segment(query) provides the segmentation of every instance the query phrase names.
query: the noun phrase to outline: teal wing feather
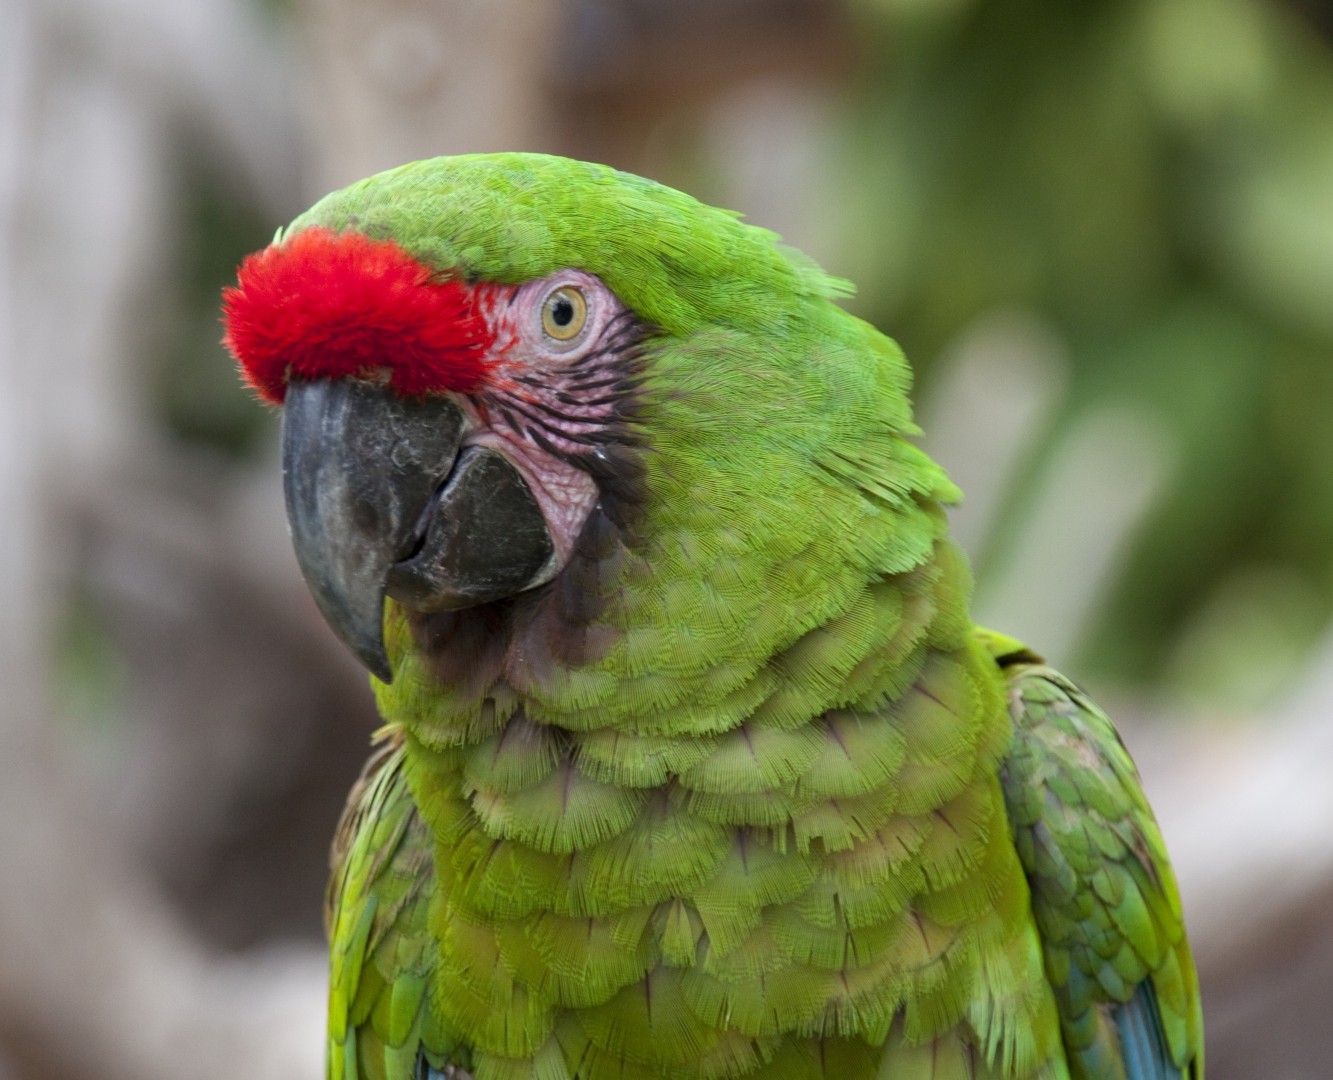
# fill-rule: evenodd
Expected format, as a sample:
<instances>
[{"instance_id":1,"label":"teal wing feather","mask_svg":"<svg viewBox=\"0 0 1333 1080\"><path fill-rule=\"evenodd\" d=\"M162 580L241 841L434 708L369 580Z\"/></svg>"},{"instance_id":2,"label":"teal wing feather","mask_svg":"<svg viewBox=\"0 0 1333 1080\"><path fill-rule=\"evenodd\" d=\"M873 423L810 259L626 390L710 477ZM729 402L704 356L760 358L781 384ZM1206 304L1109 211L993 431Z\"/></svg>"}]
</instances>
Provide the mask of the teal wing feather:
<instances>
[{"instance_id":1,"label":"teal wing feather","mask_svg":"<svg viewBox=\"0 0 1333 1080\"><path fill-rule=\"evenodd\" d=\"M1083 1080L1203 1080L1203 1033L1197 977L1185 934L1178 892L1159 831L1143 793L1137 771L1109 719L1078 688L1009 638L982 634L1006 673L1015 739L1001 775L1016 847L1028 878L1048 976L1055 991L1072 1077Z\"/></svg>"},{"instance_id":2,"label":"teal wing feather","mask_svg":"<svg viewBox=\"0 0 1333 1080\"><path fill-rule=\"evenodd\" d=\"M389 740L374 752L352 792L334 843L325 918L330 944L330 981L327 1062L327 1080L412 1080L433 1061L442 1067L446 1050L434 1028L429 993L434 954L428 927L428 907L434 876L430 834L417 812L403 775L401 741Z\"/></svg>"}]
</instances>

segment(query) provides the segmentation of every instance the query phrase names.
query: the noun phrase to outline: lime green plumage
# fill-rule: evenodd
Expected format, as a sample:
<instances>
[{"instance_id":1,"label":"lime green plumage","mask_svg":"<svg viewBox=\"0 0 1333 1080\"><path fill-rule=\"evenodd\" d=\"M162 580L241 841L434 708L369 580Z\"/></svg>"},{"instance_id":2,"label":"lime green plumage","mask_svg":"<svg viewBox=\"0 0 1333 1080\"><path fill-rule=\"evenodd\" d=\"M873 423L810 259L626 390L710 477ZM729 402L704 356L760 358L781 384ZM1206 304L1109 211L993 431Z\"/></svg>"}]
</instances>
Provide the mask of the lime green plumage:
<instances>
[{"instance_id":1,"label":"lime green plumage","mask_svg":"<svg viewBox=\"0 0 1333 1080\"><path fill-rule=\"evenodd\" d=\"M376 690L392 738L352 797L331 889L330 1077L413 1077L418 1045L432 1069L468 1068L478 1080L656 1080L660 1078L1126 1078L1203 1076L1197 990L1166 857L1129 761L1106 720L1062 679L968 622L969 571L947 536L942 506L957 495L942 471L910 442L909 372L895 344L831 302L844 288L766 233L671 190L600 167L525 154L418 162L329 196L296 222L389 237L445 272L515 283L571 266L596 274L654 329L638 390L645 496L632 528L583 539L570 570L586 595L574 624L556 617L554 592L528 598L493 664L443 665L402 610L390 604L385 627L395 681ZM1121 1044L1121 1020L1140 1022L1169 1071L1141 1071Z\"/></svg>"},{"instance_id":2,"label":"lime green plumage","mask_svg":"<svg viewBox=\"0 0 1333 1080\"><path fill-rule=\"evenodd\" d=\"M428 995L435 948L426 926L427 901L434 884L429 836L402 781L402 745L386 744L371 758L352 795L334 846L334 872L330 885L325 921L331 944L328 1076L334 1078L413 1076L421 1037L430 1029Z\"/></svg>"},{"instance_id":3,"label":"lime green plumage","mask_svg":"<svg viewBox=\"0 0 1333 1080\"><path fill-rule=\"evenodd\" d=\"M1019 657L1010 669L1011 707L1019 737L1002 773L1016 845L1031 881L1034 915L1041 933L1048 971L1056 992L1073 1077L1135 1077L1109 1027L1119 1021L1107 1003L1125 1004L1148 992L1164 1060L1178 1063L1196 1057L1203 1042L1198 985L1184 932L1180 904L1162 840L1142 792L1132 762L1106 716L1061 675Z\"/></svg>"}]
</instances>

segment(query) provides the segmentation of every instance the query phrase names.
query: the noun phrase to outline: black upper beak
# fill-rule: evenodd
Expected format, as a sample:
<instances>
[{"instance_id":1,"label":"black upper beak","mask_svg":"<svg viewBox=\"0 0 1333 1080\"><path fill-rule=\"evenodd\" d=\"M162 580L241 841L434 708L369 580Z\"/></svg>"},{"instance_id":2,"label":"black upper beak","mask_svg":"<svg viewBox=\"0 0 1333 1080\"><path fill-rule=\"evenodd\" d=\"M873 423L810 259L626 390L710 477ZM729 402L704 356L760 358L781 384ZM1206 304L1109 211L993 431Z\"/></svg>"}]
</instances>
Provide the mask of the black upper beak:
<instances>
[{"instance_id":1,"label":"black upper beak","mask_svg":"<svg viewBox=\"0 0 1333 1080\"><path fill-rule=\"evenodd\" d=\"M554 572L553 548L541 510L517 469L498 451L473 447L458 453L468 425L461 408L449 397L404 398L380 386L344 379L291 382L286 391L282 430L284 490L297 561L325 619L370 671L386 683L394 677L383 639L383 607L386 591L409 606L425 611L461 608L504 597L548 580Z\"/></svg>"},{"instance_id":2,"label":"black upper beak","mask_svg":"<svg viewBox=\"0 0 1333 1080\"><path fill-rule=\"evenodd\" d=\"M368 384L347 380L319 380L308 382L293 381L287 388L282 425L283 476L287 511L298 564L325 619L370 671L387 683L393 676L383 642L382 618L387 575L391 564L409 553L423 510L452 467L465 429L462 411L448 398L407 399Z\"/></svg>"}]
</instances>

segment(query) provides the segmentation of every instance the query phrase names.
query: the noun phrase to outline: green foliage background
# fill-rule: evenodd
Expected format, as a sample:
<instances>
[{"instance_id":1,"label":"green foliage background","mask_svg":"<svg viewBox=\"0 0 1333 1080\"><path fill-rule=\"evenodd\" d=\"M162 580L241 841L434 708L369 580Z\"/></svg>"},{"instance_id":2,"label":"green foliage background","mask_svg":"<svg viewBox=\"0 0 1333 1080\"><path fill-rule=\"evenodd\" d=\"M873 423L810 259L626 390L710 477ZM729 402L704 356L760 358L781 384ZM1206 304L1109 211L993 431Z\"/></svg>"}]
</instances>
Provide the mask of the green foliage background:
<instances>
[{"instance_id":1,"label":"green foliage background","mask_svg":"<svg viewBox=\"0 0 1333 1080\"><path fill-rule=\"evenodd\" d=\"M859 282L862 311L898 337L929 385L932 359L972 321L997 308L1027 308L1050 322L1064 339L1073 370L1068 408L1046 442L1096 404L1124 401L1159 417L1179 455L1169 489L1138 538L1124 575L1079 660L1106 676L1135 681L1169 679L1264 696L1304 654L1328 620L1333 582L1333 58L1310 21L1288 6L1257 0L1103 0L1074 4L1032 0L865 0L856 10L864 32L848 122L847 274ZM1005 555L1003 527L979 562L983 574ZM1271 673L1254 688L1243 680L1256 661Z\"/></svg>"}]
</instances>

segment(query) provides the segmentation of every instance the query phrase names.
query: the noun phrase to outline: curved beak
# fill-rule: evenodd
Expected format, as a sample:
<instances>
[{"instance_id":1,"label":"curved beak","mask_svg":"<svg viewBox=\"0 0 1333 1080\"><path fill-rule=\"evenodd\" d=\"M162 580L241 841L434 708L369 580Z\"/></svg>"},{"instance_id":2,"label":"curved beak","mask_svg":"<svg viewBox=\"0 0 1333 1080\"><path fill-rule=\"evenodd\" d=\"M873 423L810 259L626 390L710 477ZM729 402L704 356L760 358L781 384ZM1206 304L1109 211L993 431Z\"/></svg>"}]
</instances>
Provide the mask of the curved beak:
<instances>
[{"instance_id":1,"label":"curved beak","mask_svg":"<svg viewBox=\"0 0 1333 1080\"><path fill-rule=\"evenodd\" d=\"M282 428L284 491L297 562L326 621L373 674L387 684L394 677L383 639L383 607L386 594L408 607L423 612L455 610L508 597L549 580L556 570L555 549L541 508L517 467L497 450L474 446L459 450L469 425L462 408L448 397L404 398L378 386L344 379L291 382L287 388Z\"/></svg>"},{"instance_id":2,"label":"curved beak","mask_svg":"<svg viewBox=\"0 0 1333 1080\"><path fill-rule=\"evenodd\" d=\"M368 384L342 379L291 382L287 389L282 424L282 465L287 514L298 564L325 620L368 669L385 683L393 678L383 639L383 605L390 566L412 553L424 511L454 465L466 425L462 410L448 398L407 399Z\"/></svg>"}]
</instances>

